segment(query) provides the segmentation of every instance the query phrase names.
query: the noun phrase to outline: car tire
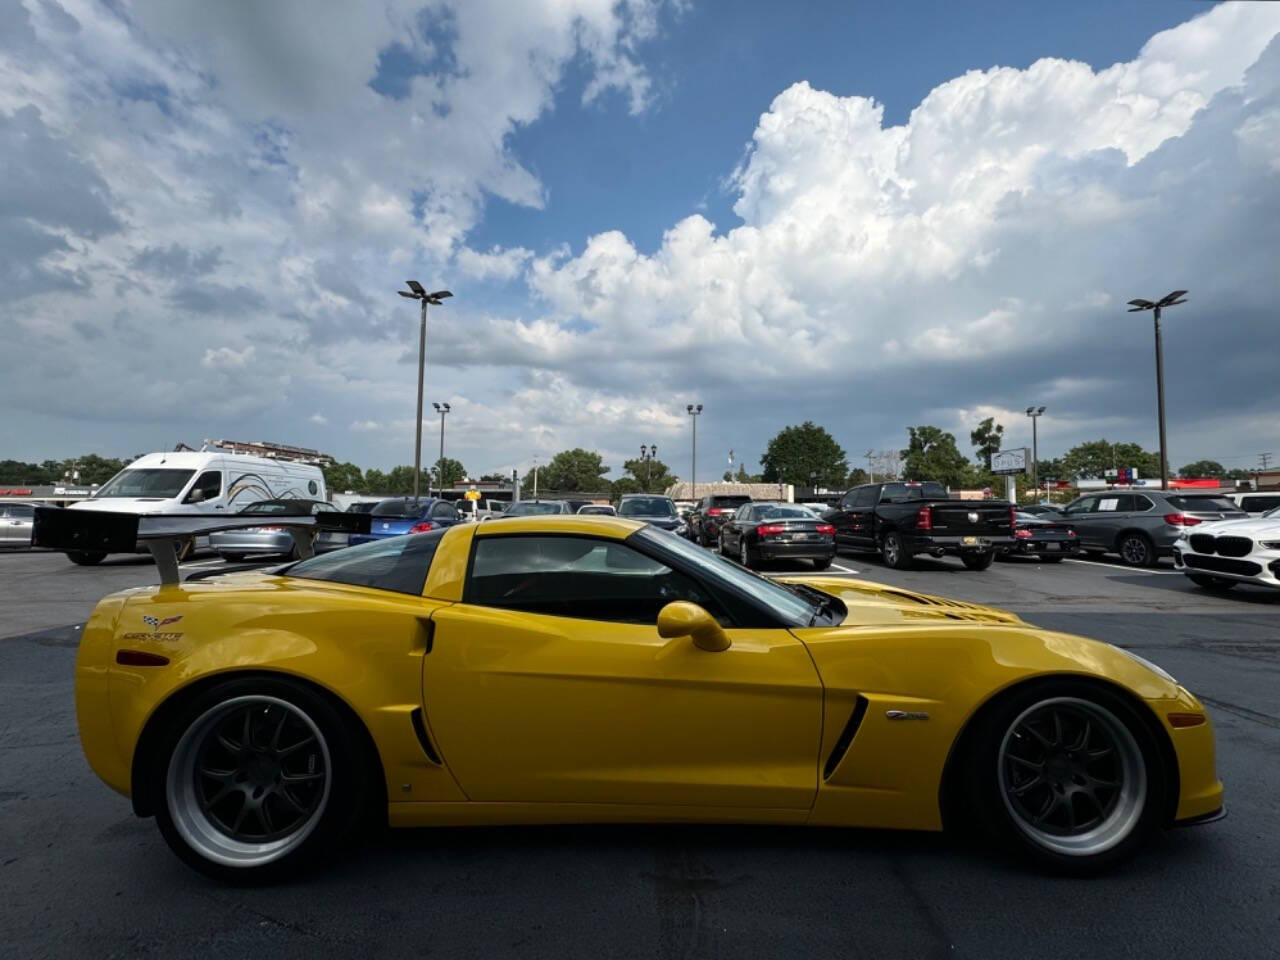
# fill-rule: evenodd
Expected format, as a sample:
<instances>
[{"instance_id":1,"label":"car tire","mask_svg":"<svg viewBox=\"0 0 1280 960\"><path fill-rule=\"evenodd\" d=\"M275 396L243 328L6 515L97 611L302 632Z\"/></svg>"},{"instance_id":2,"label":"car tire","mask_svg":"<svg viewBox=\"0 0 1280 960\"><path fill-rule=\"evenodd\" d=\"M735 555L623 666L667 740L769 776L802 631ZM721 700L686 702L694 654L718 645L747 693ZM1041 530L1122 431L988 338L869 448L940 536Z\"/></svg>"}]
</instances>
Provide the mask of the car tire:
<instances>
[{"instance_id":1,"label":"car tire","mask_svg":"<svg viewBox=\"0 0 1280 960\"><path fill-rule=\"evenodd\" d=\"M1041 555L1039 559L1043 563L1060 563L1065 558L1061 555Z\"/></svg>"},{"instance_id":2,"label":"car tire","mask_svg":"<svg viewBox=\"0 0 1280 960\"><path fill-rule=\"evenodd\" d=\"M103 561L107 555L105 552L70 551L65 555L74 563L78 565L88 566L97 565Z\"/></svg>"},{"instance_id":3,"label":"car tire","mask_svg":"<svg viewBox=\"0 0 1280 960\"><path fill-rule=\"evenodd\" d=\"M1123 534L1117 544L1117 550L1123 563L1128 566L1138 568L1146 568L1154 566L1157 561L1156 551L1152 542L1145 534L1134 532Z\"/></svg>"},{"instance_id":4,"label":"car tire","mask_svg":"<svg viewBox=\"0 0 1280 960\"><path fill-rule=\"evenodd\" d=\"M1191 582L1202 588L1213 591L1226 591L1235 588L1240 582L1203 574L1188 573L1187 575Z\"/></svg>"},{"instance_id":5,"label":"car tire","mask_svg":"<svg viewBox=\"0 0 1280 960\"><path fill-rule=\"evenodd\" d=\"M243 562L246 558L248 554L233 552L220 553L221 558L226 562L235 563Z\"/></svg>"},{"instance_id":6,"label":"car tire","mask_svg":"<svg viewBox=\"0 0 1280 960\"><path fill-rule=\"evenodd\" d=\"M895 531L891 531L885 535L881 547L881 554L885 565L891 568L901 570L910 569L913 564L913 557L907 550L900 534Z\"/></svg>"},{"instance_id":7,"label":"car tire","mask_svg":"<svg viewBox=\"0 0 1280 960\"><path fill-rule=\"evenodd\" d=\"M827 570L833 562L831 558L826 558L822 559L815 559L812 561L814 570L819 571Z\"/></svg>"},{"instance_id":8,"label":"car tire","mask_svg":"<svg viewBox=\"0 0 1280 960\"><path fill-rule=\"evenodd\" d=\"M1128 859L1157 831L1166 808L1168 784L1162 753L1149 723L1125 696L1089 681L1064 679L1026 684L1001 699L977 718L965 760L968 799L981 827L993 840L1053 872L1088 876L1105 871Z\"/></svg>"},{"instance_id":9,"label":"car tire","mask_svg":"<svg viewBox=\"0 0 1280 960\"><path fill-rule=\"evenodd\" d=\"M980 553L970 553L961 555L961 559L966 568L976 571L983 571L990 567L994 559L994 551L988 551Z\"/></svg>"},{"instance_id":10,"label":"car tire","mask_svg":"<svg viewBox=\"0 0 1280 960\"><path fill-rule=\"evenodd\" d=\"M161 835L180 859L197 870L224 882L266 882L298 876L311 864L347 846L375 795L363 738L353 724L328 698L303 683L284 677L236 678L199 691L171 717L153 755L152 801Z\"/></svg>"},{"instance_id":11,"label":"car tire","mask_svg":"<svg viewBox=\"0 0 1280 960\"><path fill-rule=\"evenodd\" d=\"M744 536L740 538L739 545L739 560L740 564L748 569L754 569L757 563L756 558L750 549Z\"/></svg>"},{"instance_id":12,"label":"car tire","mask_svg":"<svg viewBox=\"0 0 1280 960\"><path fill-rule=\"evenodd\" d=\"M696 542L701 546L705 548L709 548L710 542L706 534L705 529L700 528L696 537Z\"/></svg>"}]
</instances>

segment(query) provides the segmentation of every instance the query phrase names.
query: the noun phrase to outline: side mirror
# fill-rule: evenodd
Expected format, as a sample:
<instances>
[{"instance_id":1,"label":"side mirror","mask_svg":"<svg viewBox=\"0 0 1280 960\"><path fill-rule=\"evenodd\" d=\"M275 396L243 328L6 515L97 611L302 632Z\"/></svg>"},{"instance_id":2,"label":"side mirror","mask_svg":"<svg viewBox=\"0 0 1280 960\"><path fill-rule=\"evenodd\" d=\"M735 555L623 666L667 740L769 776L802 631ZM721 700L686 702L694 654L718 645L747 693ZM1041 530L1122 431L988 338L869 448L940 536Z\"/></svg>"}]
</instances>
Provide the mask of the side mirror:
<instances>
[{"instance_id":1,"label":"side mirror","mask_svg":"<svg viewBox=\"0 0 1280 960\"><path fill-rule=\"evenodd\" d=\"M664 606L658 614L657 625L659 635L665 639L690 636L695 646L709 652L719 652L730 648L731 641L715 619L705 609L689 601L675 601Z\"/></svg>"}]
</instances>

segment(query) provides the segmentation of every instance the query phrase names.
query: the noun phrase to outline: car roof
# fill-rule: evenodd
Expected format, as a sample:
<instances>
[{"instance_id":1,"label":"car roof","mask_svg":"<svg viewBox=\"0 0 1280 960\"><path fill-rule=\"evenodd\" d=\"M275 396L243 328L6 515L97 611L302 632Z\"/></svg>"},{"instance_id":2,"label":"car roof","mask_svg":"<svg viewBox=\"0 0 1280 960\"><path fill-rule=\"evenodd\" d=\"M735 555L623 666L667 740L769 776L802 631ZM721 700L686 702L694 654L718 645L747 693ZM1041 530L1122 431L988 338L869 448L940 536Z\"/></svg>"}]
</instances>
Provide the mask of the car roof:
<instances>
[{"instance_id":1,"label":"car roof","mask_svg":"<svg viewBox=\"0 0 1280 960\"><path fill-rule=\"evenodd\" d=\"M621 540L647 525L640 522L621 517L602 515L555 514L505 518L499 523L480 524L475 536L487 536L517 534L574 534L600 536Z\"/></svg>"}]
</instances>

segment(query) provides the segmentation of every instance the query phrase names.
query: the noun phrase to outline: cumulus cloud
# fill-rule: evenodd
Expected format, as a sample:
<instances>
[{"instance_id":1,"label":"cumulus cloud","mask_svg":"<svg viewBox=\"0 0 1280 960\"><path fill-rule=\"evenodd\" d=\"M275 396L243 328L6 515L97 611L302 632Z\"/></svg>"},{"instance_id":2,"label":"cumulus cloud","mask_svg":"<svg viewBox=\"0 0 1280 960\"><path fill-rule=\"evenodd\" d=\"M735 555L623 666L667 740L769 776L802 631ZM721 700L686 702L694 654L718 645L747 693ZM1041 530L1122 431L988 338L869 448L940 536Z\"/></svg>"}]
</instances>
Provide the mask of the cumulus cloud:
<instances>
[{"instance_id":1,"label":"cumulus cloud","mask_svg":"<svg viewBox=\"0 0 1280 960\"><path fill-rule=\"evenodd\" d=\"M1225 4L1152 38L1131 62L1100 67L1058 59L968 72L934 88L901 124L889 125L873 96L840 96L800 81L765 104L740 163L722 174L737 221L718 225L692 209L647 250L621 229L529 247L474 240L492 197L536 211L555 202L512 146L514 134L556 107L570 63L585 74L580 95L593 111L662 109L664 92L643 54L676 2L437 0L337 6L318 19L303 0L269 4L0 2L0 377L13 410L27 404L41 434L76 443L112 435L123 449L254 428L378 467L405 462L412 452L418 312L393 292L406 277L447 277L460 297L429 317L427 398L452 402L449 449L474 472L523 465L562 446L597 446L615 467L643 441L683 470L689 430L684 403L704 402L698 442L754 460L773 430L810 417L827 425L850 451L900 445L906 423L935 422L966 438L979 412L1000 412L1012 442L1027 402L1047 403L1041 447L1099 435L1154 442L1149 319L1123 313L1124 301L1188 287L1192 302L1167 316L1172 461L1223 454L1224 437L1251 450L1274 435L1274 309L1280 230L1280 8L1264 4ZM344 411L340 434L312 409Z\"/></svg>"}]
</instances>

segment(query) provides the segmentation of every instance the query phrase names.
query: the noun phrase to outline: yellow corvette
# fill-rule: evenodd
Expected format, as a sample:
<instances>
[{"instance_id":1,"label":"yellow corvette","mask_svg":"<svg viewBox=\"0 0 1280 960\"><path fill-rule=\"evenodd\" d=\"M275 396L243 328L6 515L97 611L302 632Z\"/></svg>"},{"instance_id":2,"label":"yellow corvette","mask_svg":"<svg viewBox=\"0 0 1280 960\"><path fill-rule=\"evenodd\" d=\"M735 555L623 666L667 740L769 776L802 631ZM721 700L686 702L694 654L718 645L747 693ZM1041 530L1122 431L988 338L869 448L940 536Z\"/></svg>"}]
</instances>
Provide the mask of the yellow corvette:
<instances>
[{"instance_id":1,"label":"yellow corvette","mask_svg":"<svg viewBox=\"0 0 1280 960\"><path fill-rule=\"evenodd\" d=\"M145 816L154 815L167 842L188 864L215 876L241 878L289 873L340 846L371 818L395 827L599 821L744 822L935 830L951 824L975 825L1046 866L1087 873L1117 863L1161 827L1213 819L1224 809L1211 725L1200 702L1158 667L1106 643L1037 628L1006 612L846 578L796 575L767 580L672 535L617 517L526 517L395 538L305 559L283 568L123 591L102 600L83 629L76 671L77 714L84 751L94 771ZM37 542L68 545L66 531L37 520Z\"/></svg>"}]
</instances>

